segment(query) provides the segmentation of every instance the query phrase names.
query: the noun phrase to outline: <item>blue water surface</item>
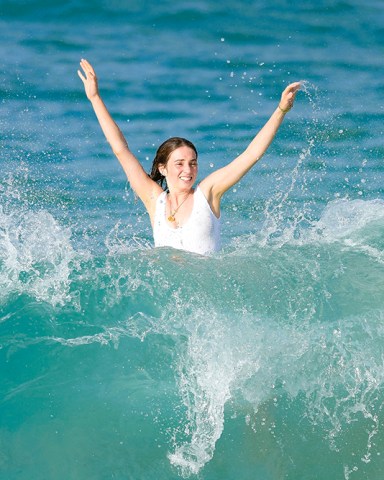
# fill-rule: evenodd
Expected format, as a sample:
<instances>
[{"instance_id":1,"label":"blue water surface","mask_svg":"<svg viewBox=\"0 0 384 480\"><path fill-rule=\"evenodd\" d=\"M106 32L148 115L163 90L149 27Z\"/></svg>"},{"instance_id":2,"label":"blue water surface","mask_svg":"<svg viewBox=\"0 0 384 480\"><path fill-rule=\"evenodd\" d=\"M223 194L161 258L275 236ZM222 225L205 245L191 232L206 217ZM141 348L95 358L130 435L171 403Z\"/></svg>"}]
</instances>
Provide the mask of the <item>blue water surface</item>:
<instances>
[{"instance_id":1,"label":"blue water surface","mask_svg":"<svg viewBox=\"0 0 384 480\"><path fill-rule=\"evenodd\" d=\"M384 467L384 188L383 146L384 104L384 5L380 0L308 1L266 0L157 2L129 0L87 1L0 0L0 170L0 480L118 479L291 480L381 480ZM245 148L278 104L281 92L291 81L302 80L302 89L266 155L222 200L223 251L210 257L154 247L148 218L102 134L77 74L81 57L91 61L97 72L102 96L133 150L149 172L157 146L170 136L188 137L199 149L199 179L229 162Z\"/></svg>"}]
</instances>

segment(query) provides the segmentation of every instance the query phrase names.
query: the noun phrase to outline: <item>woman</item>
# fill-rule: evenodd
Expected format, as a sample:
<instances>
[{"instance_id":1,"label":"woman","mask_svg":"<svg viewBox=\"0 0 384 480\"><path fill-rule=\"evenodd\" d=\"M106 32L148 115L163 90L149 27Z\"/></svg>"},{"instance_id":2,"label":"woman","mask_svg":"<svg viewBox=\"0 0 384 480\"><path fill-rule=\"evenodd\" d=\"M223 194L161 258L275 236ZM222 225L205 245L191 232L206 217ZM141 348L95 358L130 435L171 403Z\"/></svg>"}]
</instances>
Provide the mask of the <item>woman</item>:
<instances>
[{"instance_id":1,"label":"woman","mask_svg":"<svg viewBox=\"0 0 384 480\"><path fill-rule=\"evenodd\" d=\"M99 94L96 74L90 63L82 58L80 63L83 73L78 69L78 74L83 82L86 94L92 105L101 127L114 153L123 167L132 188L144 204L149 214L153 230L155 247L167 246L205 255L220 250L220 205L223 194L241 179L263 155L272 141L287 112L291 109L297 92L300 87L300 82L291 83L282 93L280 102L268 121L244 151L230 163L207 176L194 188L198 172L197 151L193 144L186 139L175 137L164 142L159 148L153 163L151 175L147 174L138 160L131 151L121 131L110 115ZM166 183L166 191L162 188Z\"/></svg>"}]
</instances>

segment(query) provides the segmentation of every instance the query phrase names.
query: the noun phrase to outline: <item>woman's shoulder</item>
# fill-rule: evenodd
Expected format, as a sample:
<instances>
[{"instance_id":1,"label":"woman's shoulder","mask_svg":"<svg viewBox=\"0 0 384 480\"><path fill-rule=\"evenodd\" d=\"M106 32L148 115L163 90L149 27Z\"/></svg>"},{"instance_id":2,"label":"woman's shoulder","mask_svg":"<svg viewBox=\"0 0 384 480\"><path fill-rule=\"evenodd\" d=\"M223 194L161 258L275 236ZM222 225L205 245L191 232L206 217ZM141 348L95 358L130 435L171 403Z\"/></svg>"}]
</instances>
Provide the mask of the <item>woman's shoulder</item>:
<instances>
[{"instance_id":1,"label":"woman's shoulder","mask_svg":"<svg viewBox=\"0 0 384 480\"><path fill-rule=\"evenodd\" d=\"M197 186L195 190L200 190L208 204L210 208L217 218L221 217L220 216L220 197L216 197L214 194L213 184L211 180L211 175L202 180Z\"/></svg>"},{"instance_id":2,"label":"woman's shoulder","mask_svg":"<svg viewBox=\"0 0 384 480\"><path fill-rule=\"evenodd\" d=\"M206 197L204 198L208 198L210 190L210 189L207 182L206 183L206 178L199 183L197 185L194 193L200 192L201 193Z\"/></svg>"}]
</instances>

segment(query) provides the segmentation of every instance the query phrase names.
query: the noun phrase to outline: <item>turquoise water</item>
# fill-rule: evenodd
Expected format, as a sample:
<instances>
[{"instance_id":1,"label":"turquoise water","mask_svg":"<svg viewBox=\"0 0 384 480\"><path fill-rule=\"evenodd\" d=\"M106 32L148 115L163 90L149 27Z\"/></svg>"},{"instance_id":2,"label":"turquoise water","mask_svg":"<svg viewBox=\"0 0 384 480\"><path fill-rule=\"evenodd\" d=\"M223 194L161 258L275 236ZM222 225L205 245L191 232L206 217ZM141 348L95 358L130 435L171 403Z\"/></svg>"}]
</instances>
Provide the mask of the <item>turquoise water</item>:
<instances>
[{"instance_id":1,"label":"turquoise water","mask_svg":"<svg viewBox=\"0 0 384 480\"><path fill-rule=\"evenodd\" d=\"M377 1L352 0L311 2L202 0L173 2L103 1L0 1L1 102L0 263L0 480L123 479L381 480L384 467L384 191L383 104L384 3ZM149 221L102 136L75 70L83 56L95 65L104 99L148 171L157 146L170 135L189 137L198 146L201 177L235 157L272 112L286 83L302 79L304 87L265 158L223 200L223 252L208 258L169 249L153 249Z\"/></svg>"}]
</instances>

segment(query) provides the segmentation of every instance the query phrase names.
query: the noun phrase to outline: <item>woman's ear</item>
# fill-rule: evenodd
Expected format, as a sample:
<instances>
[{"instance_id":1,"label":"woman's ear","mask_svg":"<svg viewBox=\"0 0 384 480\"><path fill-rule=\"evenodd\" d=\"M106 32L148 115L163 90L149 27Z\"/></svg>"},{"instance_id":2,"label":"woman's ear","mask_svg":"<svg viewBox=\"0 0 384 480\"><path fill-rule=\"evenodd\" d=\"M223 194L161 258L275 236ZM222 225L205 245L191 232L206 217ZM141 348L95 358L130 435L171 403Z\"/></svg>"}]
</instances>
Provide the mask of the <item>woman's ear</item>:
<instances>
[{"instance_id":1,"label":"woman's ear","mask_svg":"<svg viewBox=\"0 0 384 480\"><path fill-rule=\"evenodd\" d=\"M164 165L160 165L159 164L158 169L161 175L165 176L166 174L166 169Z\"/></svg>"}]
</instances>

